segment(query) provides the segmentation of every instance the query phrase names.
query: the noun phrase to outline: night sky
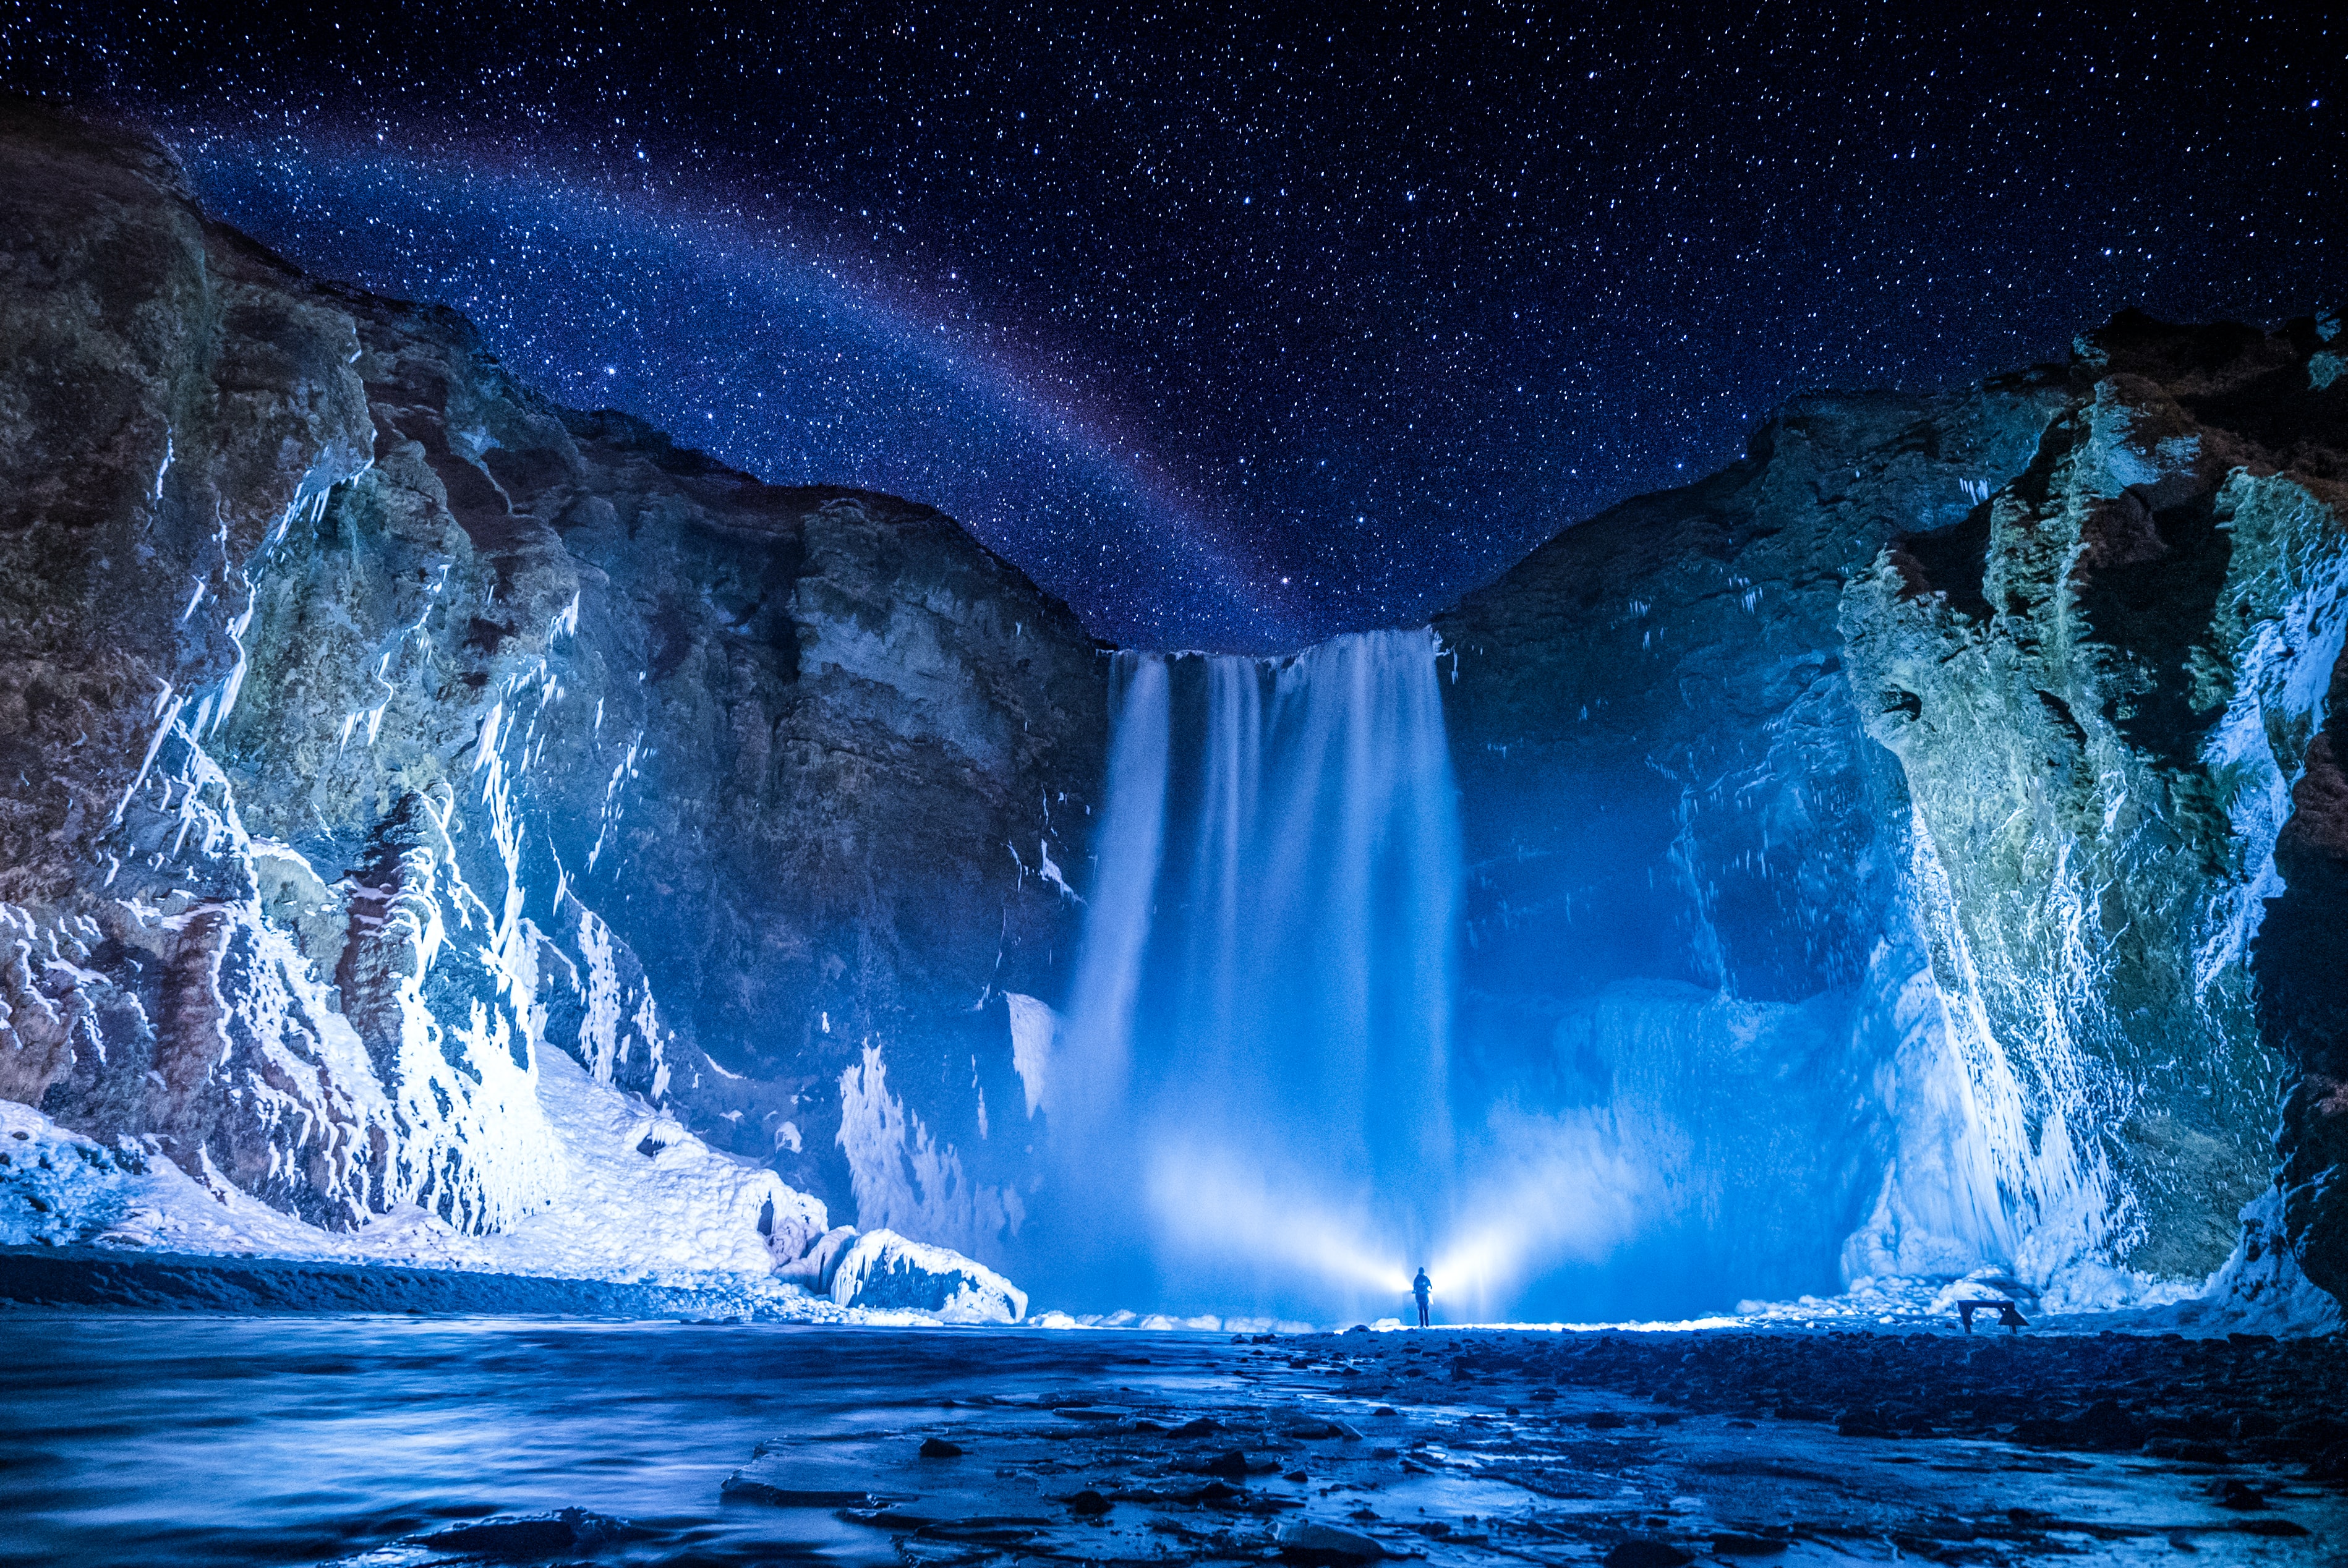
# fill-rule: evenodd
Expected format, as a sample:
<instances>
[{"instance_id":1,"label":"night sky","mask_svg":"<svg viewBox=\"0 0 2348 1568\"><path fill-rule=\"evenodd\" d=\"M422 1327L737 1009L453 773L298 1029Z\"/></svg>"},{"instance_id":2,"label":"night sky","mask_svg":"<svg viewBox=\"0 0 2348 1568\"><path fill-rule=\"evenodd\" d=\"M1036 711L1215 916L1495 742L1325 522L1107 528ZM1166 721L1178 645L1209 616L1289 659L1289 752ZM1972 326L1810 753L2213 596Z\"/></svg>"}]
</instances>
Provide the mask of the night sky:
<instances>
[{"instance_id":1,"label":"night sky","mask_svg":"<svg viewBox=\"0 0 2348 1568\"><path fill-rule=\"evenodd\" d=\"M351 8L78 7L11 3L0 11L0 74L11 88L80 98L151 123L182 153L211 208L314 271L467 311L520 376L570 404L626 407L767 480L868 485L942 506L1120 642L1263 648L1422 617L1560 529L1628 494L1686 481L1733 459L1774 404L1808 387L1932 387L2048 357L2124 304L2175 318L2282 319L2343 297L2343 36L2316 5L2164 15L1955 6L1435 6L1288 12L1087 6Z\"/></svg>"}]
</instances>

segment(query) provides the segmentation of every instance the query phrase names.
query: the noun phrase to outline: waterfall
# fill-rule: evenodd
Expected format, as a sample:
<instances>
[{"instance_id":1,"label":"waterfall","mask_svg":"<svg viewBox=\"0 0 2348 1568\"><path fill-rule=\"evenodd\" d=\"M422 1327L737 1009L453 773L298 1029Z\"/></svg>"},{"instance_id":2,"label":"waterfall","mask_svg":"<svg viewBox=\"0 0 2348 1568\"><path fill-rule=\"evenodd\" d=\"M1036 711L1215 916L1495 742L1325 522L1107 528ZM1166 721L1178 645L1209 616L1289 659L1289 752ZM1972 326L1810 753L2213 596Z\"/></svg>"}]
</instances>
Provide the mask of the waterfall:
<instances>
[{"instance_id":1,"label":"waterfall","mask_svg":"<svg viewBox=\"0 0 2348 1568\"><path fill-rule=\"evenodd\" d=\"M1344 635L1283 659L1127 653L1117 655L1107 796L1077 974L1056 1051L1051 1135L1057 1202L1028 1268L1076 1295L1299 1307L1345 1294L1385 1309L1447 1218L1457 1171L1447 1084L1461 851L1432 634L1425 630Z\"/></svg>"},{"instance_id":2,"label":"waterfall","mask_svg":"<svg viewBox=\"0 0 2348 1568\"><path fill-rule=\"evenodd\" d=\"M1044 1112L1045 1160L1011 1267L1045 1301L1077 1312L1128 1306L1347 1320L1406 1312L1411 1271L1426 1264L1447 1315L1644 1315L1835 1288L1840 1271L1958 1270L1998 1248L1960 1222L1981 1208L1966 1109L1948 1091L1957 1058L1934 1014L1910 1005L1915 955L1887 948L1867 982L1797 999L1750 998L1673 977L1620 976L1530 1016L1474 1012L1472 1049L1456 1054L1464 868L1434 635L1422 631L1350 634L1282 659L1128 653L1115 655L1111 751L1080 953L1045 1064L1032 1016L1023 1049ZM1589 797L1566 789L1546 809L1589 811Z\"/></svg>"}]
</instances>

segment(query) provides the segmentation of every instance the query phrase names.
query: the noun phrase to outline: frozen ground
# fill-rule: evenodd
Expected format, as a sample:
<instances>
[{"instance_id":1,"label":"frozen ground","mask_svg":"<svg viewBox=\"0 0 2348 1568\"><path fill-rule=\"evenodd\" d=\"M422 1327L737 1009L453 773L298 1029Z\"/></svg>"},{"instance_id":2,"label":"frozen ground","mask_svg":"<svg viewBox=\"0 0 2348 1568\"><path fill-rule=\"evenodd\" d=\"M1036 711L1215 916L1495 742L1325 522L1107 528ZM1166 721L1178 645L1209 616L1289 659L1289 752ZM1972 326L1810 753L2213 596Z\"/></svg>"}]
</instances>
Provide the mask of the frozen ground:
<instances>
[{"instance_id":1,"label":"frozen ground","mask_svg":"<svg viewBox=\"0 0 2348 1568\"><path fill-rule=\"evenodd\" d=\"M2348 1549L2342 1439L2348 1356L2339 1342L1781 1332L1616 1335L1437 1332L1274 1338L738 1324L15 1313L2 1318L11 1352L0 1366L0 1556L11 1563L728 1563L793 1562L984 1568L1026 1561L1353 1564L1380 1555L1444 1564L1525 1562L1663 1568L1679 1561L2332 1563Z\"/></svg>"}]
</instances>

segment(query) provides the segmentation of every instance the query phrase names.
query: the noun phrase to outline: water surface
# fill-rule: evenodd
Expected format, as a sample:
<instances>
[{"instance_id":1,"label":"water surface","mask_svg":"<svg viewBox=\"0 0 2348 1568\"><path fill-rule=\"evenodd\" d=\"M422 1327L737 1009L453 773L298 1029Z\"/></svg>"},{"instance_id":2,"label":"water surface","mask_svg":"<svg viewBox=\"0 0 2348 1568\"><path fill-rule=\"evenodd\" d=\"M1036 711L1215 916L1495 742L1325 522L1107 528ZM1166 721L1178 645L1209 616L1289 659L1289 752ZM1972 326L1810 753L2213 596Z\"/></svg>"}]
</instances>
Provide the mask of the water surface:
<instances>
[{"instance_id":1,"label":"water surface","mask_svg":"<svg viewBox=\"0 0 2348 1568\"><path fill-rule=\"evenodd\" d=\"M845 1563L896 1563L890 1540L814 1511L721 1506L718 1487L769 1437L887 1437L934 1418L944 1401L1025 1397L1048 1381L1105 1377L1169 1392L1208 1380L1209 1345L1130 1334L1102 1341L1005 1331L902 1330L764 1324L412 1319L394 1317L191 1318L12 1315L0 1321L8 1350L0 1370L0 1562L131 1565L333 1561L463 1519L576 1507L635 1521L652 1532L616 1556L648 1561L747 1562L813 1555Z\"/></svg>"}]
</instances>

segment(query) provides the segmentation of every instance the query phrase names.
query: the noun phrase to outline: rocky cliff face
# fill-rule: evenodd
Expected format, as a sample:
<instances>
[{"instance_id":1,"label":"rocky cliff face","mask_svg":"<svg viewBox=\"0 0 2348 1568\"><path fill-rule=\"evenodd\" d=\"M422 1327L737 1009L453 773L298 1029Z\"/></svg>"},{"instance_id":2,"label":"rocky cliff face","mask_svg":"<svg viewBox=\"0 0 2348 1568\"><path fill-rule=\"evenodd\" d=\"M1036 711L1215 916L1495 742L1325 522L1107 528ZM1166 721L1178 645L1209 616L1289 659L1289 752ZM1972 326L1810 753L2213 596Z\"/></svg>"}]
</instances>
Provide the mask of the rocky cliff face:
<instances>
[{"instance_id":1,"label":"rocky cliff face","mask_svg":"<svg viewBox=\"0 0 2348 1568\"><path fill-rule=\"evenodd\" d=\"M317 283L201 215L169 157L150 140L12 108L0 125L0 1091L85 1132L149 1140L191 1174L333 1228L414 1202L465 1231L501 1227L541 1201L537 1064L553 1049L862 1221L979 1253L1019 1221L1025 1154L1004 995L1058 996L1076 908L1056 866L1076 866L1106 739L1105 662L1068 611L939 513L873 494L764 486L621 416L562 409L514 383L460 318Z\"/></svg>"},{"instance_id":2,"label":"rocky cliff face","mask_svg":"<svg viewBox=\"0 0 2348 1568\"><path fill-rule=\"evenodd\" d=\"M2030 374L1944 397L1816 397L1793 403L1756 436L1747 459L1688 489L1641 498L1568 531L1437 623L1457 662L1447 698L1469 867L1463 1039L1491 1095L1609 1118L1630 1159L1666 1173L1629 1200L1652 1228L1647 1254L1574 1284L1624 1311L1658 1310L1696 1280L1732 1280L1756 1296L1832 1289L1845 1275L1952 1273L2000 1248L1996 1193L1984 1173L1917 937L1904 918L1905 790L1895 764L1862 733L1837 619L1843 587L1898 530L1953 523L2031 458L2038 430L2069 395L2062 374Z\"/></svg>"},{"instance_id":3,"label":"rocky cliff face","mask_svg":"<svg viewBox=\"0 0 2348 1568\"><path fill-rule=\"evenodd\" d=\"M2237 1246L2243 1206L2271 1192L2246 1239L2241 1289L2286 1289L2294 1269L2341 1290L2323 1175L2337 1164L2338 984L2339 776L2321 730L2348 606L2337 469L2347 393L2322 331L2179 330L2123 316L2070 364L1947 396L1805 398L1768 425L1746 461L1689 489L1637 500L1568 531L1437 623L1458 661L1450 707L1471 864L1468 1039L1489 1042L1485 1070L1531 1100L1662 1122L1689 1230L1673 1244L1782 1289L1830 1274L1929 1274L1991 1256L2060 1298L2140 1300L2216 1270ZM2275 1189L2277 1108L2284 1108L2282 1188Z\"/></svg>"},{"instance_id":4,"label":"rocky cliff face","mask_svg":"<svg viewBox=\"0 0 2348 1568\"><path fill-rule=\"evenodd\" d=\"M1937 877L1930 926L1936 979L1972 1024L1972 1048L2003 1057L2020 1089L2013 1110L2038 1155L2020 1196L2041 1214L2080 1212L2078 1243L2130 1268L2173 1279L2209 1273L2233 1249L2240 1212L2270 1186L2277 1103L2289 1082L2287 1207L2304 1267L2336 1293L2348 1283L2318 1171L2331 1167L2326 1005L2340 974L2285 914L2279 944L2259 940L2270 910L2322 896L2330 747L2320 740L2347 624L2348 387L2332 386L2323 335L2311 321L2273 337L2237 326L2179 330L2123 316L2083 350L2078 390L2045 428L2029 464L1957 527L1895 542L1848 590L1842 614L1867 731L1900 758ZM2301 785L2316 807L2293 840L2303 864L2295 896L2276 855Z\"/></svg>"}]
</instances>

